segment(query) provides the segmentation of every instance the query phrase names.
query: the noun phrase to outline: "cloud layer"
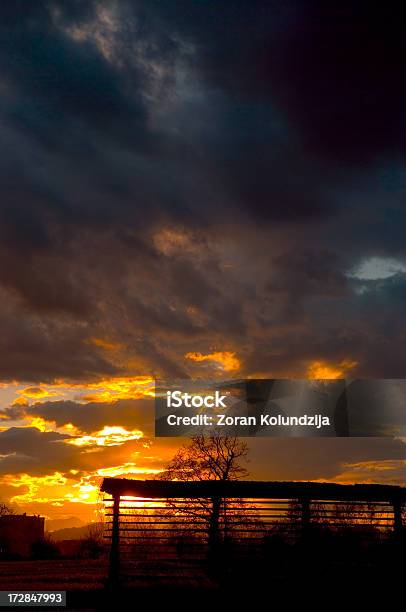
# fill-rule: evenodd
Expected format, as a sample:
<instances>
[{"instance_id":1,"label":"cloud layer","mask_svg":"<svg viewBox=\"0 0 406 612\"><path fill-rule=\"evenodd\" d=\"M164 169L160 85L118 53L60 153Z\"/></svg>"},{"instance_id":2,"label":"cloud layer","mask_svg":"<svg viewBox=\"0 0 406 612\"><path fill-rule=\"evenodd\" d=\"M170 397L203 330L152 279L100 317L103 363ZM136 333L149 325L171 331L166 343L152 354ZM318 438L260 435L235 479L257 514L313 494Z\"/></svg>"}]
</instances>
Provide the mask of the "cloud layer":
<instances>
[{"instance_id":1,"label":"cloud layer","mask_svg":"<svg viewBox=\"0 0 406 612\"><path fill-rule=\"evenodd\" d=\"M65 3L54 1L21 6L19 2L1 3L1 123L5 151L0 167L2 186L0 268L2 334L0 376L5 380L87 379L124 374L188 375L193 364L183 358L187 352L236 351L245 373L303 374L312 360L356 360L361 376L400 376L405 372L400 325L406 284L403 230L405 88L402 62L405 41L396 11L353 3L294 2L289 4L237 1L231 6L214 3L109 2ZM361 280L346 273L374 257L389 257L400 262L398 272L383 280ZM96 337L122 348L114 352L88 340Z\"/></svg>"}]
</instances>

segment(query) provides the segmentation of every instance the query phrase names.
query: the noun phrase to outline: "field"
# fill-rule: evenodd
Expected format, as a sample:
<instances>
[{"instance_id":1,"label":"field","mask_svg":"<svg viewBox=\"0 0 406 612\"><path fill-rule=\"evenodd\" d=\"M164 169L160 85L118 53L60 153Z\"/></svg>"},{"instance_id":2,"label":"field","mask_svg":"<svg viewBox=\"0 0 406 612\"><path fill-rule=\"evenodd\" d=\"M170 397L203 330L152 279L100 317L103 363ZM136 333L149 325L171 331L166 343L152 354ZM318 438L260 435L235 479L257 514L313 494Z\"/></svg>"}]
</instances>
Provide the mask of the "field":
<instances>
[{"instance_id":1,"label":"field","mask_svg":"<svg viewBox=\"0 0 406 612\"><path fill-rule=\"evenodd\" d=\"M83 559L85 560L4 561L0 561L0 590L93 590L102 589L107 575L107 563L103 560L95 560Z\"/></svg>"},{"instance_id":2,"label":"field","mask_svg":"<svg viewBox=\"0 0 406 612\"><path fill-rule=\"evenodd\" d=\"M321 597L332 592L339 596L341 587L345 584L344 592L361 592L364 599L368 594L367 585L374 584L374 595L402 590L403 563L399 564L395 556L384 571L381 563L376 567L372 564L358 564L349 555L346 563L324 565L323 560L305 554L298 556L296 564L278 571L279 559L277 563L268 565L255 578L246 571L218 589L210 581L190 580L183 574L168 580L157 573L152 580L141 579L131 583L121 584L117 590L106 589L107 560L83 560L23 561L0 561L0 590L16 591L25 590L67 590L67 610L95 610L114 609L119 604L119 609L133 608L141 591L143 597L147 597L150 604L158 605L174 599L181 603L198 601L202 604L225 603L229 606L234 601L239 602L246 597L261 593L263 597L282 597L289 593L289 599L312 592Z\"/></svg>"}]
</instances>

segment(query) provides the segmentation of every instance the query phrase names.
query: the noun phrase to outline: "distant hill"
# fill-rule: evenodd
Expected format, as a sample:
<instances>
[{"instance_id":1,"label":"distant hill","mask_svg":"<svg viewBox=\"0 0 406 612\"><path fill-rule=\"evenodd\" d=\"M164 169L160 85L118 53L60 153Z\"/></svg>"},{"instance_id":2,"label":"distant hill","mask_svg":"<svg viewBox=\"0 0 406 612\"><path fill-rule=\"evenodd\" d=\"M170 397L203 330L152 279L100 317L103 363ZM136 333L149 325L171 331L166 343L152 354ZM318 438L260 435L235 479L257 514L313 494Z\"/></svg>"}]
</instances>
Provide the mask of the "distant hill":
<instances>
[{"instance_id":1,"label":"distant hill","mask_svg":"<svg viewBox=\"0 0 406 612\"><path fill-rule=\"evenodd\" d=\"M66 540L76 540L88 537L93 530L97 530L100 524L94 523L90 524L86 524L79 527L75 527L59 529L51 532L51 536L53 540L57 541Z\"/></svg>"},{"instance_id":2,"label":"distant hill","mask_svg":"<svg viewBox=\"0 0 406 612\"><path fill-rule=\"evenodd\" d=\"M86 525L82 520L74 516L60 519L47 519L45 524L45 528L47 532L52 532L63 529L81 527Z\"/></svg>"}]
</instances>

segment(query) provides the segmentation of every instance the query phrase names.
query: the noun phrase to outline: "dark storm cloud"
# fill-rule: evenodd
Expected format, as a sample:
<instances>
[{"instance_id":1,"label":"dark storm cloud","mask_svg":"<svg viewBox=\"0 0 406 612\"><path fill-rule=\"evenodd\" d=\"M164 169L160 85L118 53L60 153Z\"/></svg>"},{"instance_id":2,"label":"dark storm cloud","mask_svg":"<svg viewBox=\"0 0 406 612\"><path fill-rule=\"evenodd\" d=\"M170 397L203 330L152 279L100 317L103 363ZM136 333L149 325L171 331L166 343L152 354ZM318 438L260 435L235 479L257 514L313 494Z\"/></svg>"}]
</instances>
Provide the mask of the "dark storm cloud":
<instances>
[{"instance_id":1,"label":"dark storm cloud","mask_svg":"<svg viewBox=\"0 0 406 612\"><path fill-rule=\"evenodd\" d=\"M139 441L135 440L128 441L118 446L93 446L90 453L85 449L66 442L75 438L55 432L44 432L32 427L13 427L0 433L0 475L28 473L32 476L44 476L56 472L67 473L71 470L90 471L105 467L115 466L125 462L133 454L137 454L142 448Z\"/></svg>"},{"instance_id":2,"label":"dark storm cloud","mask_svg":"<svg viewBox=\"0 0 406 612\"><path fill-rule=\"evenodd\" d=\"M395 462L395 467L392 481L403 484L405 480L405 472L406 446L401 440L383 439L341 439L335 438L318 440L316 445L314 440L301 438L303 439L290 440L288 445L284 439L256 440L250 443L250 462L254 465L255 477L259 479L296 480L327 479L335 479L348 469L349 474L353 465L365 463L370 464L365 466L366 474L370 468L371 480L383 475L374 474L373 465L382 462Z\"/></svg>"},{"instance_id":3,"label":"dark storm cloud","mask_svg":"<svg viewBox=\"0 0 406 612\"><path fill-rule=\"evenodd\" d=\"M127 373L150 373L185 377L189 372L183 356L189 351L237 350L247 372L304 373L311 359L356 359L364 375L400 375L404 369L401 332L403 280L395 279L363 285L345 274L364 257L390 255L404 259L404 125L405 92L402 60L406 46L403 28L394 8L375 7L359 2L263 2L238 0L232 3L178 1L174 2L6 2L0 5L0 115L4 154L1 161L0 262L2 344L0 377L44 382L57 378L83 379ZM177 248L161 248L154 238L164 228L174 228L188 239ZM89 340L96 337L116 341L124 347L119 355L110 354Z\"/></svg>"},{"instance_id":4,"label":"dark storm cloud","mask_svg":"<svg viewBox=\"0 0 406 612\"><path fill-rule=\"evenodd\" d=\"M38 380L51 381L57 378L84 379L92 378L102 375L107 376L115 374L118 370L100 353L95 352L94 347L86 341L87 336L86 332L87 324L82 322L76 323L70 319L58 318L49 318L27 311L8 295L2 292L0 316L0 326L2 330L0 338L0 351L2 356L0 360L0 377L4 380L11 381L17 378L24 380Z\"/></svg>"},{"instance_id":5,"label":"dark storm cloud","mask_svg":"<svg viewBox=\"0 0 406 612\"><path fill-rule=\"evenodd\" d=\"M265 332L256 338L252 351L247 351L245 364L247 371L270 373L281 376L303 376L306 372L306 366L313 360L324 360L335 365L349 358L359 364L351 372L350 376L385 378L403 378L406 370L406 361L403 346L406 340L402 319L404 315L404 299L406 275L400 273L386 279L365 281L345 279L340 275L337 282L330 290L327 278L318 286L318 276L308 278L309 268L303 267L290 282L284 283L273 292L268 288L268 301L256 318ZM328 277L332 278L338 272L335 263L329 269ZM317 273L326 275L326 269L322 262Z\"/></svg>"},{"instance_id":6,"label":"dark storm cloud","mask_svg":"<svg viewBox=\"0 0 406 612\"><path fill-rule=\"evenodd\" d=\"M208 81L243 100L270 101L297 127L307 149L339 159L354 160L395 152L405 153L405 141L400 136L405 127L406 93L403 76L403 59L406 49L404 26L400 16L401 3L382 6L360 1L328 2L308 0L285 3L254 1L237 1L230 7L227 3L207 2L191 6L187 0L163 5L159 2L147 3L160 19L167 19L174 29L198 46L198 61Z\"/></svg>"},{"instance_id":7,"label":"dark storm cloud","mask_svg":"<svg viewBox=\"0 0 406 612\"><path fill-rule=\"evenodd\" d=\"M345 298L349 294L348 281L344 273L343 266L336 254L328 250L317 250L309 248L304 250L295 249L275 257L272 262L268 292L271 297L279 300L279 309L286 322L298 320L303 320L304 310L310 300L324 299L324 300Z\"/></svg>"},{"instance_id":8,"label":"dark storm cloud","mask_svg":"<svg viewBox=\"0 0 406 612\"><path fill-rule=\"evenodd\" d=\"M53 432L42 432L35 428L23 428L13 427L0 433L0 474L15 474L19 473L42 474L52 473L63 465L68 469L76 453L74 447L63 443L69 436Z\"/></svg>"},{"instance_id":9,"label":"dark storm cloud","mask_svg":"<svg viewBox=\"0 0 406 612\"><path fill-rule=\"evenodd\" d=\"M138 400L120 400L116 402L106 403L89 402L85 404L72 401L59 401L36 403L28 407L20 406L14 406L7 408L4 412L4 417L8 419L20 419L28 417L40 417L48 421L55 421L57 428L70 423L79 429L82 433L89 434L102 430L104 426L121 426L130 430L139 429L146 435L152 435L154 420L154 406L152 400Z\"/></svg>"},{"instance_id":10,"label":"dark storm cloud","mask_svg":"<svg viewBox=\"0 0 406 612\"><path fill-rule=\"evenodd\" d=\"M70 7L66 16L64 3L39 3L28 12L6 6L8 17L1 28L5 51L0 64L4 81L3 116L10 133L10 159L5 166L11 199L18 200L4 209L6 236L16 235L26 247L26 235L19 230L27 199L35 242L50 240L50 222L110 223L114 225L129 219L137 223L164 214L192 221L212 221L211 214L221 215L220 207L254 212L261 218L290 218L310 216L329 208L322 196L323 187L317 179L326 164L311 161L295 137L295 125L287 126L269 99L250 82L254 98L236 100L228 82L254 73L263 52L263 37L275 37L274 12L261 10L256 19L258 34L250 44L243 25L247 9L252 20L254 11L239 3L230 11L209 5L192 8L177 3L169 12L163 4L130 2L112 6L96 2L93 11ZM207 68L207 54L216 61L217 80ZM226 26L226 37L220 34L222 25Z\"/></svg>"}]
</instances>

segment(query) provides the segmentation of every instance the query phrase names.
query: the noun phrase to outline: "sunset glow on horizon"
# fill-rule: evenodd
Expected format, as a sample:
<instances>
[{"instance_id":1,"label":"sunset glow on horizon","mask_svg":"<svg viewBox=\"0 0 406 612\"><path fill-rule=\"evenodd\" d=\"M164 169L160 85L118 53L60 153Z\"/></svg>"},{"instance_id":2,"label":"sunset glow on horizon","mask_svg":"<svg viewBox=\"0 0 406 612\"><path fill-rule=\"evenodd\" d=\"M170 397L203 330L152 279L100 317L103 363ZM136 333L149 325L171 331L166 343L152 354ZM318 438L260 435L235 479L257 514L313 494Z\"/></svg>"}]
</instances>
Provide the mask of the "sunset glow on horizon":
<instances>
[{"instance_id":1,"label":"sunset glow on horizon","mask_svg":"<svg viewBox=\"0 0 406 612\"><path fill-rule=\"evenodd\" d=\"M126 377L100 382L86 384L40 384L35 387L20 385L1 386L0 395L3 399L1 414L2 422L10 428L2 427L2 434L16 432L12 450L3 452L3 463L8 460L11 473L0 475L2 498L18 511L43 514L50 519L76 516L86 521L96 520L100 501L99 488L103 477L155 478L163 469L183 440L154 439L152 435L154 382L150 377ZM406 460L369 460L346 462L328 477L324 476L320 481L350 482L397 481L396 473L406 471ZM290 466L268 468L263 460L266 440L251 440L251 469L256 478L285 478ZM338 379L357 367L354 361L347 359L334 364L315 360L307 369L308 379ZM210 365L216 371L215 359L233 367L240 365L236 354L226 353L200 354L196 362ZM25 454L26 445L43 445L40 463L36 468ZM95 390L103 398L96 403L83 401L84 388ZM309 477L294 464L295 479L305 480ZM105 393L111 393L115 401L106 401ZM27 399L22 403L15 401L21 398ZM18 451L19 438L23 446Z\"/></svg>"}]
</instances>

